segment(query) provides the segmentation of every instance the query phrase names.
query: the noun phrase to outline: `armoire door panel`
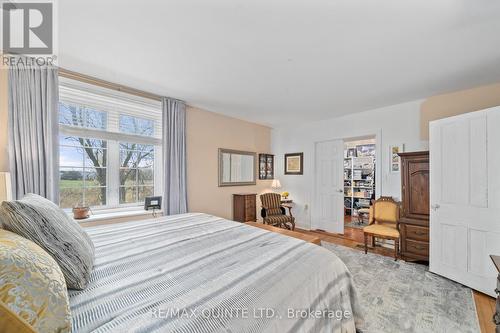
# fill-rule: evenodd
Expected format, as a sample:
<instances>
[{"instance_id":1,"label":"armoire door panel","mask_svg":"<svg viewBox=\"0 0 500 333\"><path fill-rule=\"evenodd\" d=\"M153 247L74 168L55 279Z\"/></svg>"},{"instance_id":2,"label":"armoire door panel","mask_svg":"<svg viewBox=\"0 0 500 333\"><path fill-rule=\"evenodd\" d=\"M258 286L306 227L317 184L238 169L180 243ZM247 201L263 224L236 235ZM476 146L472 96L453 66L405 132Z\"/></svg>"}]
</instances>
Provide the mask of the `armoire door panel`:
<instances>
[{"instance_id":1,"label":"armoire door panel","mask_svg":"<svg viewBox=\"0 0 500 333\"><path fill-rule=\"evenodd\" d=\"M410 166L409 183L411 184L411 188L409 190L409 214L420 215L424 215L427 217L429 213L429 172L428 165L426 169L421 169L422 165L418 168L412 168L414 163L409 162Z\"/></svg>"}]
</instances>

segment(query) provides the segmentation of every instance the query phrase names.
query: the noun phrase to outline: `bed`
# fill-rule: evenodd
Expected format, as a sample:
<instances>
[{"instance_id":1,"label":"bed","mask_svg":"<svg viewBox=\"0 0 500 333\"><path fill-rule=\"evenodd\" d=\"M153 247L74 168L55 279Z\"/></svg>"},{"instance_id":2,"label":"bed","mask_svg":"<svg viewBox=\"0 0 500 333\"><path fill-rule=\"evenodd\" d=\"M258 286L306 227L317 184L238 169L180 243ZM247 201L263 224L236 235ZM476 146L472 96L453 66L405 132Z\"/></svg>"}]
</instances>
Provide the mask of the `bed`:
<instances>
[{"instance_id":1,"label":"bed","mask_svg":"<svg viewBox=\"0 0 500 333\"><path fill-rule=\"evenodd\" d=\"M340 259L329 251L319 246L240 223L201 213L191 213L131 222L87 228L86 230L94 242L96 257L90 283L84 291L69 290L73 332L355 332L362 319L356 293L350 273Z\"/></svg>"}]
</instances>

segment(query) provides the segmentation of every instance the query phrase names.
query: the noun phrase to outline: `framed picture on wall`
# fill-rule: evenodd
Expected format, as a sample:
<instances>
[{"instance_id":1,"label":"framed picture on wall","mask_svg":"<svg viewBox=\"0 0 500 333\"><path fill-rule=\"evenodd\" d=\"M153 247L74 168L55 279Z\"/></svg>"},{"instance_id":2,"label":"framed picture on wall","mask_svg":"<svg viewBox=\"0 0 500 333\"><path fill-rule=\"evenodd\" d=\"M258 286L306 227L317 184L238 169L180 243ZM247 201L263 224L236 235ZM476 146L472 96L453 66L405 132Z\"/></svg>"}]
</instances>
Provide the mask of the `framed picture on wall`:
<instances>
[{"instance_id":1,"label":"framed picture on wall","mask_svg":"<svg viewBox=\"0 0 500 333\"><path fill-rule=\"evenodd\" d=\"M285 170L285 175L302 175L303 173L303 153L288 153L290 154L285 154L284 160Z\"/></svg>"},{"instance_id":2,"label":"framed picture on wall","mask_svg":"<svg viewBox=\"0 0 500 333\"><path fill-rule=\"evenodd\" d=\"M404 152L404 144L399 144L401 145L396 145L390 146L390 172L393 173L399 173L401 169L400 163L401 164L399 155L397 154Z\"/></svg>"}]
</instances>

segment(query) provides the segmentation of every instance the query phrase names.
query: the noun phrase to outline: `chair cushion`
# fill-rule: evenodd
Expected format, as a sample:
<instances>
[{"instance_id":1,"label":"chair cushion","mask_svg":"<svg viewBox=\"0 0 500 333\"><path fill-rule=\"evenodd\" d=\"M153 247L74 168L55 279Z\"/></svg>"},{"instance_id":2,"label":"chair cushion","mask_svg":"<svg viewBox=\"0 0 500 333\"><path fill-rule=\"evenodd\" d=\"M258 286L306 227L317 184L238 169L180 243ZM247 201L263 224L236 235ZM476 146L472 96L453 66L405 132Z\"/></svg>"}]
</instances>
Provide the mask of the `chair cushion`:
<instances>
[{"instance_id":1,"label":"chair cushion","mask_svg":"<svg viewBox=\"0 0 500 333\"><path fill-rule=\"evenodd\" d=\"M268 208L270 209L266 209L266 212L267 216L282 215L283 215L283 213L281 209L279 208Z\"/></svg>"},{"instance_id":2,"label":"chair cushion","mask_svg":"<svg viewBox=\"0 0 500 333\"><path fill-rule=\"evenodd\" d=\"M265 222L271 224L277 224L281 223L292 222L293 221L293 217L286 215L275 215L273 216L269 216L265 218Z\"/></svg>"},{"instance_id":3,"label":"chair cushion","mask_svg":"<svg viewBox=\"0 0 500 333\"><path fill-rule=\"evenodd\" d=\"M391 202L387 202L381 201L383 202L375 202L374 213L374 217L375 221L379 221L390 222L396 223L398 220L398 210L399 208L397 204Z\"/></svg>"},{"instance_id":4,"label":"chair cushion","mask_svg":"<svg viewBox=\"0 0 500 333\"><path fill-rule=\"evenodd\" d=\"M71 328L71 318L69 306L69 300L65 280L60 268L54 259L40 247L29 240L9 231L0 229L0 332L69 332Z\"/></svg>"},{"instance_id":5,"label":"chair cushion","mask_svg":"<svg viewBox=\"0 0 500 333\"><path fill-rule=\"evenodd\" d=\"M50 254L60 267L66 280L67 287L74 289L84 289L89 280L94 261L94 245L83 228L56 205L50 201L38 195L29 194L21 200L8 202L4 201L0 208L0 220L2 227L34 242Z\"/></svg>"},{"instance_id":6,"label":"chair cushion","mask_svg":"<svg viewBox=\"0 0 500 333\"><path fill-rule=\"evenodd\" d=\"M386 224L373 224L363 228L363 232L377 235L389 237L398 238L400 237L400 234L395 225L394 226Z\"/></svg>"}]
</instances>

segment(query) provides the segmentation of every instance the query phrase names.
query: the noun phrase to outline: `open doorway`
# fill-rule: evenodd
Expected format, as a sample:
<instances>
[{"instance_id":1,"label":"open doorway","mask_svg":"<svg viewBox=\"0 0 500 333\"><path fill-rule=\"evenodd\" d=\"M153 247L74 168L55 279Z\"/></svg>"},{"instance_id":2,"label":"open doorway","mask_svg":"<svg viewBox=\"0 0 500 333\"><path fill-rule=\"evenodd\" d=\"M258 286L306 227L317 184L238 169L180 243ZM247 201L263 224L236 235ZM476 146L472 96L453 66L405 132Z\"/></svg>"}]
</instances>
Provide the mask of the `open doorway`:
<instances>
[{"instance_id":1,"label":"open doorway","mask_svg":"<svg viewBox=\"0 0 500 333\"><path fill-rule=\"evenodd\" d=\"M375 198L376 188L376 140L375 136L355 139L348 139L344 141L344 236L358 241L362 241L362 228L368 225L369 215L369 209L371 200Z\"/></svg>"}]
</instances>

